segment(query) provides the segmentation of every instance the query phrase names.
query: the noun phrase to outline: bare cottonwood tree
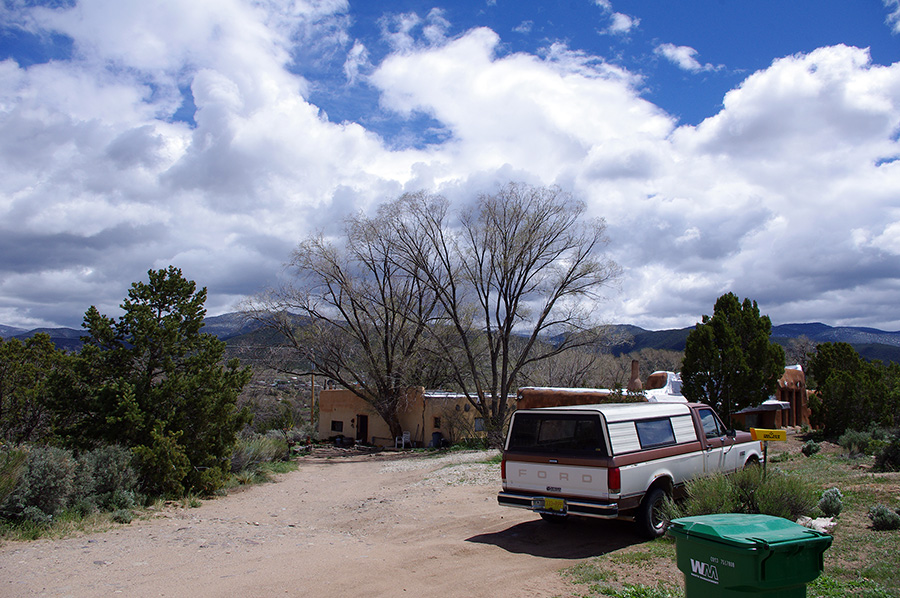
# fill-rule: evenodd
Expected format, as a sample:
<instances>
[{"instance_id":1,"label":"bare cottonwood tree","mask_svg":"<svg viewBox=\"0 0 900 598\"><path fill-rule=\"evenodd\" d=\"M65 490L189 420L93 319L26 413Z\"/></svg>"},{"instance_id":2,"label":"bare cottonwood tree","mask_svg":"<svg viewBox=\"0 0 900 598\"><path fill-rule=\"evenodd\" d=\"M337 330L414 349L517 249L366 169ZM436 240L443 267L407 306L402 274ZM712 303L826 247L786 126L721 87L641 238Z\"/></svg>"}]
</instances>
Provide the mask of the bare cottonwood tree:
<instances>
[{"instance_id":1,"label":"bare cottonwood tree","mask_svg":"<svg viewBox=\"0 0 900 598\"><path fill-rule=\"evenodd\" d=\"M596 351L584 350L571 350L560 355L533 363L521 370L518 381L520 386L587 388L596 388L601 386L599 367L602 354Z\"/></svg>"},{"instance_id":2,"label":"bare cottonwood tree","mask_svg":"<svg viewBox=\"0 0 900 598\"><path fill-rule=\"evenodd\" d=\"M785 348L786 358L787 365L800 365L804 372L808 372L809 362L816 353L817 343L813 341L805 334L790 340Z\"/></svg>"},{"instance_id":3,"label":"bare cottonwood tree","mask_svg":"<svg viewBox=\"0 0 900 598\"><path fill-rule=\"evenodd\" d=\"M295 283L254 299L245 311L280 333L295 350L319 372L335 380L371 405L388 424L393 435L401 435L398 413L408 399L410 386L419 384L424 368L418 348L436 305L435 293L420 279L412 276L393 259L397 246L390 215L383 210L376 217L357 215L346 220L344 245L339 245L319 235L304 240L293 253L290 264L295 272ZM297 326L297 314L303 318L304 324Z\"/></svg>"},{"instance_id":4,"label":"bare cottonwood tree","mask_svg":"<svg viewBox=\"0 0 900 598\"><path fill-rule=\"evenodd\" d=\"M545 359L530 364L520 372L519 385L578 388L615 388L615 382L609 383L610 363L619 360L609 353L611 347L627 343L631 335L615 327L599 327L594 331L599 341L591 346L578 347Z\"/></svg>"},{"instance_id":5,"label":"bare cottonwood tree","mask_svg":"<svg viewBox=\"0 0 900 598\"><path fill-rule=\"evenodd\" d=\"M492 195L481 195L473 209L464 212L453 222L446 199L422 193L405 195L392 205L399 250L396 256L410 274L430 288L441 307L441 331L452 330L456 334L440 336L442 355L458 386L484 418L491 443L499 443L508 415L508 398L515 389L519 375L525 367L575 348L595 345L602 336L592 317L591 305L600 298L600 291L617 277L620 268L602 252L607 243L604 220L585 218L585 205L557 187L536 187L511 183Z\"/></svg>"}]
</instances>

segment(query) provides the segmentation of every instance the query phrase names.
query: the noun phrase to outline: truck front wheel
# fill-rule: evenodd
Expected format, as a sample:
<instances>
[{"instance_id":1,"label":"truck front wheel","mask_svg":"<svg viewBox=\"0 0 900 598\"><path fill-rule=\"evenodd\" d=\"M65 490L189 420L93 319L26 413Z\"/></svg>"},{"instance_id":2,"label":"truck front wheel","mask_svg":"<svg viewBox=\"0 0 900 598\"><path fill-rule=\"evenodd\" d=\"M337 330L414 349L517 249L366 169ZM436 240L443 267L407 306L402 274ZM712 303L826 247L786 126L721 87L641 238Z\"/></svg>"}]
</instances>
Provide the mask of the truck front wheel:
<instances>
[{"instance_id":1,"label":"truck front wheel","mask_svg":"<svg viewBox=\"0 0 900 598\"><path fill-rule=\"evenodd\" d=\"M668 525L668 520L664 515L663 508L667 494L662 488L652 488L645 496L638 509L635 522L641 535L652 539L662 536L665 532Z\"/></svg>"}]
</instances>

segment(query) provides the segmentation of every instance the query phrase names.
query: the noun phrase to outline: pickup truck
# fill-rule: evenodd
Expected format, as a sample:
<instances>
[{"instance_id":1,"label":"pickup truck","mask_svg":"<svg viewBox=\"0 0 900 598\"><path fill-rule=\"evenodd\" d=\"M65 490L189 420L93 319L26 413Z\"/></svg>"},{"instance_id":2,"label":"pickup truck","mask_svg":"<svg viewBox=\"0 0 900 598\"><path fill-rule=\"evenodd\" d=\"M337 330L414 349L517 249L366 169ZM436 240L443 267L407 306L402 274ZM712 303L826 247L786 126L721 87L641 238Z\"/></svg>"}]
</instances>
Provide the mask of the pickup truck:
<instances>
[{"instance_id":1,"label":"pickup truck","mask_svg":"<svg viewBox=\"0 0 900 598\"><path fill-rule=\"evenodd\" d=\"M761 461L763 452L759 441L753 441L749 433L727 430L711 406L695 403L622 403L618 404L581 405L519 410L512 417L501 464L502 490L498 496L499 505L533 510L548 521L561 522L569 515L633 520L642 534L652 538L664 534L667 523L660 511L666 496L680 497L686 481L699 475L732 471Z\"/></svg>"}]
</instances>

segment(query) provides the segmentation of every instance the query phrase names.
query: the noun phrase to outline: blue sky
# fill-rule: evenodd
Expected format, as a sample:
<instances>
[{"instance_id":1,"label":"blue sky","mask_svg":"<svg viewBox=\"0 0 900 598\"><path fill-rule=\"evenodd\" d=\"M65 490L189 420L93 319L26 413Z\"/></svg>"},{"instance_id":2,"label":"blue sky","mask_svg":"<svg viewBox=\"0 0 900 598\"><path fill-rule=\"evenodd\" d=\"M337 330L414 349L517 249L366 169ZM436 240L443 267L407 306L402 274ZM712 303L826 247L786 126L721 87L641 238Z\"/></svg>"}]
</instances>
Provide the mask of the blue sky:
<instances>
[{"instance_id":1,"label":"blue sky","mask_svg":"<svg viewBox=\"0 0 900 598\"><path fill-rule=\"evenodd\" d=\"M721 110L724 94L753 72L768 67L774 58L810 52L820 47L841 44L869 48L874 63L889 65L900 59L900 42L886 22L887 8L878 0L863 2L803 0L788 2L768 0L757 2L672 2L668 0L638 0L602 3L588 1L559 3L524 0L488 3L482 0L441 4L420 1L398 2L387 11L384 3L361 3L349 12L349 33L366 47L372 65L378 65L393 49L383 35L385 28L396 34L402 25L384 14L415 14L428 23L428 15L439 10L446 37L460 36L475 27L487 27L501 35L500 56L520 52L539 55L555 42L602 58L644 78L640 94L680 120L680 124L697 124ZM335 121L350 120L365 123L389 140L401 131L428 126L423 114L412 122L396 119L380 121L371 117L378 107L378 93L361 85L348 95L343 67L345 53L336 53L321 62L301 55L295 70L322 85L309 96ZM428 43L421 26L409 32L413 42ZM413 142L426 143L431 139L420 130ZM665 56L664 47L686 62Z\"/></svg>"},{"instance_id":2,"label":"blue sky","mask_svg":"<svg viewBox=\"0 0 900 598\"><path fill-rule=\"evenodd\" d=\"M279 281L292 247L312 231L336 232L343 217L411 190L427 189L459 203L511 181L560 186L586 201L590 214L607 219L610 256L623 266L623 278L597 313L602 319L656 329L692 325L727 291L755 299L775 323L814 321L900 330L900 0L737 1L577 0L555 3L521 0L350 2L346 0L160 0L151 4L134 0L4 0L0 6L0 323L15 326L78 325L89 304L113 314L132 281L144 278L147 269L175 265L210 290L209 313L231 311L241 299Z\"/></svg>"}]
</instances>

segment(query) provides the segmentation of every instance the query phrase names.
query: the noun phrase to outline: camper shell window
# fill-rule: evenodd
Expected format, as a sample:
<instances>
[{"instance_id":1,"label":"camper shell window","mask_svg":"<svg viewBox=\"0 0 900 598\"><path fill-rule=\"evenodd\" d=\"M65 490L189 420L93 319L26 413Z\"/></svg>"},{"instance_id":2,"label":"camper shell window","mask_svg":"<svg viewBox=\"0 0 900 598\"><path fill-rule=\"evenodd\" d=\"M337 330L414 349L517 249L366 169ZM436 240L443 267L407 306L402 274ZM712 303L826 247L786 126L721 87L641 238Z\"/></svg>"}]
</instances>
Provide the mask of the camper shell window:
<instances>
[{"instance_id":1,"label":"camper shell window","mask_svg":"<svg viewBox=\"0 0 900 598\"><path fill-rule=\"evenodd\" d=\"M640 443L642 449L646 449L675 444L675 435L670 418L663 418L650 420L636 421L635 425Z\"/></svg>"},{"instance_id":2,"label":"camper shell window","mask_svg":"<svg viewBox=\"0 0 900 598\"><path fill-rule=\"evenodd\" d=\"M512 431L507 448L509 451L576 454L588 454L592 456L604 457L608 456L606 445L603 435L599 414L559 414L517 413L514 418Z\"/></svg>"}]
</instances>

